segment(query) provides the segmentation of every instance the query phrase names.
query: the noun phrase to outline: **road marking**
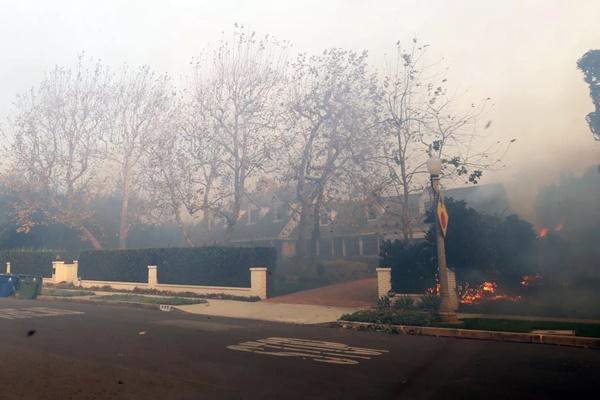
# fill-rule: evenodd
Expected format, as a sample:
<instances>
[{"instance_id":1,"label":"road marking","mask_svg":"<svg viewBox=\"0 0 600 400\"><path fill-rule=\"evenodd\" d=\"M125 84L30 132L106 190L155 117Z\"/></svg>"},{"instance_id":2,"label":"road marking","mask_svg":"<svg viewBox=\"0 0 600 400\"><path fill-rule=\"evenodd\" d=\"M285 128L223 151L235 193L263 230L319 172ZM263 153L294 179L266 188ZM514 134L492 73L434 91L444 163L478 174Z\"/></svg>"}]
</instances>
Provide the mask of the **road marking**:
<instances>
[{"instance_id":1,"label":"road marking","mask_svg":"<svg viewBox=\"0 0 600 400\"><path fill-rule=\"evenodd\" d=\"M372 357L381 355L388 352L388 350L383 350L355 347L340 343L291 338L269 337L271 338L260 339L256 341L249 341L234 345L227 346L227 349L267 355L283 357L293 357L310 358L315 361L334 364L351 365L358 364L360 360L368 360Z\"/></svg>"},{"instance_id":2,"label":"road marking","mask_svg":"<svg viewBox=\"0 0 600 400\"><path fill-rule=\"evenodd\" d=\"M38 317L47 317L65 315L70 315L83 314L83 312L79 311L68 310L52 308L42 307L32 307L28 308L4 308L0 309L0 318L5 319L16 319Z\"/></svg>"}]
</instances>

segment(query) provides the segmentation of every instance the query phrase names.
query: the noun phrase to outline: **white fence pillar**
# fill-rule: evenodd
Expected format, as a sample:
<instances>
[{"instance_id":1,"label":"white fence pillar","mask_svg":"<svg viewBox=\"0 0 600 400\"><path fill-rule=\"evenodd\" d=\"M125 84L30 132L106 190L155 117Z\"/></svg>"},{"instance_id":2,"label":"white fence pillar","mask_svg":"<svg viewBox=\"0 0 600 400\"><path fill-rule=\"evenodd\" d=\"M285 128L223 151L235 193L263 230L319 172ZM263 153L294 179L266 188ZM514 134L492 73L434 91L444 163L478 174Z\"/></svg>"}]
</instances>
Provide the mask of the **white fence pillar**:
<instances>
[{"instance_id":1,"label":"white fence pillar","mask_svg":"<svg viewBox=\"0 0 600 400\"><path fill-rule=\"evenodd\" d=\"M52 265L53 269L52 274L52 283L57 284L61 282L66 281L66 275L64 267L64 261L52 261Z\"/></svg>"},{"instance_id":2,"label":"white fence pillar","mask_svg":"<svg viewBox=\"0 0 600 400\"><path fill-rule=\"evenodd\" d=\"M257 296L261 299L267 299L267 274L268 270L267 267L250 267L251 279L251 290L253 295Z\"/></svg>"},{"instance_id":3,"label":"white fence pillar","mask_svg":"<svg viewBox=\"0 0 600 400\"><path fill-rule=\"evenodd\" d=\"M388 295L392 288L391 281L391 268L376 268L377 277L378 297L380 298L384 297Z\"/></svg>"},{"instance_id":4,"label":"white fence pillar","mask_svg":"<svg viewBox=\"0 0 600 400\"><path fill-rule=\"evenodd\" d=\"M6 274L11 274L11 264L12 263L8 262L6 264Z\"/></svg>"},{"instance_id":5,"label":"white fence pillar","mask_svg":"<svg viewBox=\"0 0 600 400\"><path fill-rule=\"evenodd\" d=\"M150 288L154 288L158 285L157 272L157 266L148 266L148 285Z\"/></svg>"}]
</instances>

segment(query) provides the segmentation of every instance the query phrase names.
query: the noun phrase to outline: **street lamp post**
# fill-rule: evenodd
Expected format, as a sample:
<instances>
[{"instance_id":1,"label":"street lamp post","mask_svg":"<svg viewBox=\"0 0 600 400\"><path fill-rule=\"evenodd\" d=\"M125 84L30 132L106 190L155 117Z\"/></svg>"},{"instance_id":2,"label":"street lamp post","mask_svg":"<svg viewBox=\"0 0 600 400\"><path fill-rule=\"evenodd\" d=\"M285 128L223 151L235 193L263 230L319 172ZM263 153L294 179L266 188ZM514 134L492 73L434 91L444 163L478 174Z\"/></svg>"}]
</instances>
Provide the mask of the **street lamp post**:
<instances>
[{"instance_id":1,"label":"street lamp post","mask_svg":"<svg viewBox=\"0 0 600 400\"><path fill-rule=\"evenodd\" d=\"M441 300L439 313L443 322L450 323L458 323L457 313L450 294L450 290L449 273L446 261L445 242L437 212L434 213L436 232L437 254L440 288L440 296ZM434 155L427 162L427 168L431 178L431 183L434 195L434 209L437 210L437 205L440 200L440 175L442 167L442 163L440 159Z\"/></svg>"}]
</instances>

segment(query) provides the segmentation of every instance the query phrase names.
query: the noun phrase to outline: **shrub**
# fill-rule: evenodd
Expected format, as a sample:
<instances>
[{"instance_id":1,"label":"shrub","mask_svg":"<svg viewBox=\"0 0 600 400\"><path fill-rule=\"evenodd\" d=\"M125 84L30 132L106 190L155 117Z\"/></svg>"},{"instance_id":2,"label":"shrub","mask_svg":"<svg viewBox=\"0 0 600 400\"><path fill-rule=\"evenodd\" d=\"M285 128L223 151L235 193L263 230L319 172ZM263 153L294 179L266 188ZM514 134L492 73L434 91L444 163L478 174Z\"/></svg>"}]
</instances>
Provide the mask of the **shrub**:
<instances>
[{"instance_id":1,"label":"shrub","mask_svg":"<svg viewBox=\"0 0 600 400\"><path fill-rule=\"evenodd\" d=\"M4 272L6 263L11 262L11 273L16 274L34 275L48 277L52 276L52 261L59 259L69 262L77 258L77 254L72 254L59 250L6 250L0 252L0 268Z\"/></svg>"},{"instance_id":2,"label":"shrub","mask_svg":"<svg viewBox=\"0 0 600 400\"><path fill-rule=\"evenodd\" d=\"M406 310L414 308L414 304L415 304L414 300L410 297L406 296L398 296L393 303L393 307L399 310Z\"/></svg>"},{"instance_id":3,"label":"shrub","mask_svg":"<svg viewBox=\"0 0 600 400\"><path fill-rule=\"evenodd\" d=\"M401 325L429 326L435 323L438 319L436 315L428 312L414 309L406 309L402 310L394 309L377 309L363 310L350 314L342 315L341 320L357 322L378 323L378 324Z\"/></svg>"},{"instance_id":4,"label":"shrub","mask_svg":"<svg viewBox=\"0 0 600 400\"><path fill-rule=\"evenodd\" d=\"M416 305L421 309L427 311L433 312L437 312L439 309L441 301L441 299L439 296L432 294L427 294L429 295L424 295L420 298L420 302Z\"/></svg>"},{"instance_id":5,"label":"shrub","mask_svg":"<svg viewBox=\"0 0 600 400\"><path fill-rule=\"evenodd\" d=\"M424 299L425 303L416 304L413 298L406 296L401 296L393 300L386 296L379 299L375 307L369 310L363 310L350 314L342 315L340 319L343 320L357 322L364 322L380 324L399 325L431 326L439 321L439 317L437 313L436 303L436 299Z\"/></svg>"},{"instance_id":6,"label":"shrub","mask_svg":"<svg viewBox=\"0 0 600 400\"><path fill-rule=\"evenodd\" d=\"M81 254L79 266L80 275L83 279L134 282L147 282L147 265L158 265L158 278L160 283L169 284L182 284L245 287L250 286L250 276L249 267L254 266L267 266L271 274L276 267L276 249L264 247L199 247L195 248L155 248L149 249L86 251Z\"/></svg>"},{"instance_id":7,"label":"shrub","mask_svg":"<svg viewBox=\"0 0 600 400\"><path fill-rule=\"evenodd\" d=\"M389 297L388 296L384 296L384 297L379 298L376 303L376 307L381 309L381 308L385 309L386 308L390 308L391 306L391 301Z\"/></svg>"}]
</instances>

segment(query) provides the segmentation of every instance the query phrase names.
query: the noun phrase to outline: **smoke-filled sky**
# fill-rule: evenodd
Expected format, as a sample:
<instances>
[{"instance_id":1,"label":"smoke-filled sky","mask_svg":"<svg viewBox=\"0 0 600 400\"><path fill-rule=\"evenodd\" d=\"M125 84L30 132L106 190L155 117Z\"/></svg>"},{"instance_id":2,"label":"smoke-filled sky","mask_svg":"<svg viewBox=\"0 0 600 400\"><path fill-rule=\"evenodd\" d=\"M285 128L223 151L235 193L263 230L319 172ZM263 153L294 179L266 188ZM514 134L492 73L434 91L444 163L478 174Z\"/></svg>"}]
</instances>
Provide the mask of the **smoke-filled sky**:
<instances>
[{"instance_id":1,"label":"smoke-filled sky","mask_svg":"<svg viewBox=\"0 0 600 400\"><path fill-rule=\"evenodd\" d=\"M261 34L269 34L292 43L295 51L318 52L330 46L369 50L374 66L383 66L384 53L391 52L397 40L408 43L414 36L431 45L429 57L432 62L440 60L449 68L450 87L466 102L490 96L495 106L483 117L493 121L488 134L495 138L518 139L506 158L507 168L491 175L483 182L500 179L513 182L519 178L525 191L522 198L533 197L532 180L552 181L560 171L579 171L600 161L600 143L593 140L584 118L592 109L587 87L575 65L578 58L590 48L600 48L600 0L512 0L492 1L470 0L302 0L260 0L166 1L154 0L104 1L66 0L0 0L0 114L4 120L15 94L38 82L45 71L56 65L73 65L80 51L109 64L149 64L160 72L168 72L177 77L186 73L189 60L208 45L217 41L223 31L231 32L236 21Z\"/></svg>"}]
</instances>

